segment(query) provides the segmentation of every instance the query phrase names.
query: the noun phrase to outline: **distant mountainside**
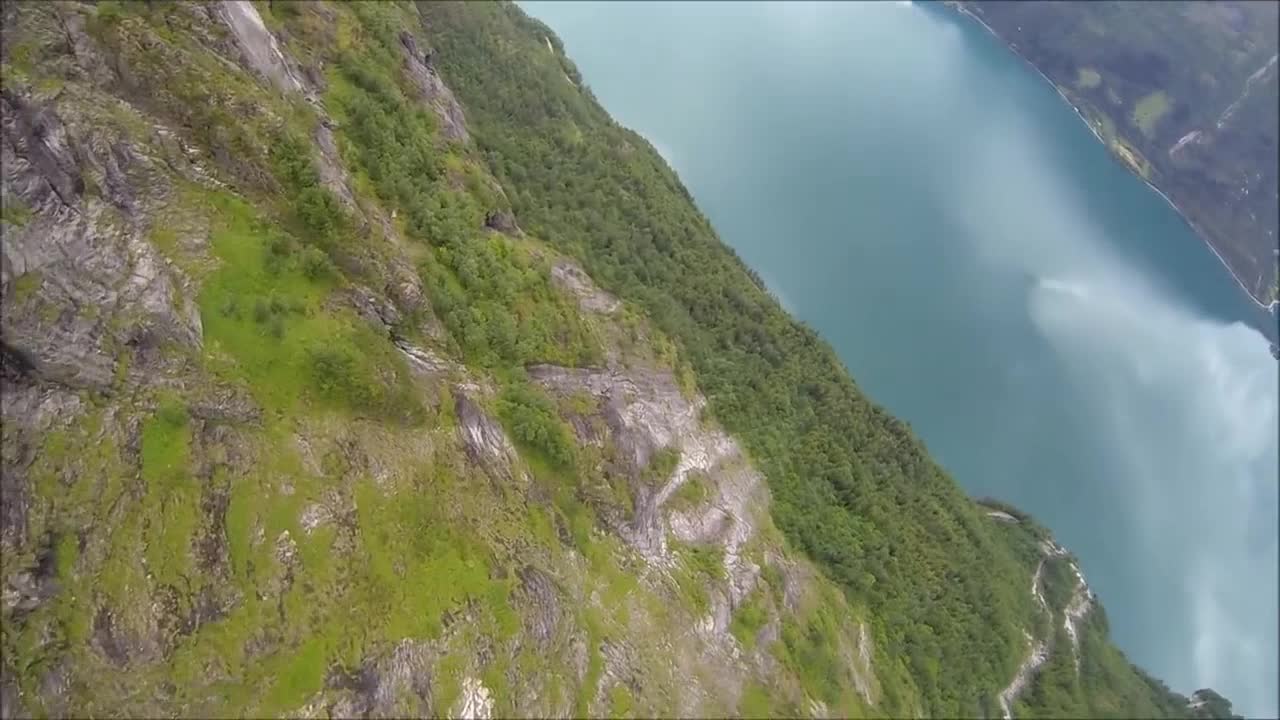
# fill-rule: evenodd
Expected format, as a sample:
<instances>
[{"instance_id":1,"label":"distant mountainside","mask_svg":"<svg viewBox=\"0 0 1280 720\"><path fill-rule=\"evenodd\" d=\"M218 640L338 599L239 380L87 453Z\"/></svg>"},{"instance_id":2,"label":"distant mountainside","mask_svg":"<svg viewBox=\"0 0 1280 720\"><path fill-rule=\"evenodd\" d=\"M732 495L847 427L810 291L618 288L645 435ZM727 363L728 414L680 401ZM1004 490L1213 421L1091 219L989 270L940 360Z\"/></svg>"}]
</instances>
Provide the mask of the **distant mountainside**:
<instances>
[{"instance_id":1,"label":"distant mountainside","mask_svg":"<svg viewBox=\"0 0 1280 720\"><path fill-rule=\"evenodd\" d=\"M1252 297L1264 305L1274 302L1280 289L1280 248L1277 138L1280 74L1277 62L1280 3L1227 0L1216 2L1009 2L980 0L949 4L973 15L1049 78L1090 123L1110 149L1126 165L1164 193L1212 247Z\"/></svg>"},{"instance_id":2,"label":"distant mountainside","mask_svg":"<svg viewBox=\"0 0 1280 720\"><path fill-rule=\"evenodd\" d=\"M614 122L589 93L555 35L510 3L110 2L7 2L0 6L0 419L0 717L289 717L1019 716L1228 717L1231 704L1207 689L1181 696L1130 663L1109 639L1106 615L1069 553L1017 509L967 498L908 428L863 396L828 344L788 314L717 236L676 175L645 140Z\"/></svg>"}]
</instances>

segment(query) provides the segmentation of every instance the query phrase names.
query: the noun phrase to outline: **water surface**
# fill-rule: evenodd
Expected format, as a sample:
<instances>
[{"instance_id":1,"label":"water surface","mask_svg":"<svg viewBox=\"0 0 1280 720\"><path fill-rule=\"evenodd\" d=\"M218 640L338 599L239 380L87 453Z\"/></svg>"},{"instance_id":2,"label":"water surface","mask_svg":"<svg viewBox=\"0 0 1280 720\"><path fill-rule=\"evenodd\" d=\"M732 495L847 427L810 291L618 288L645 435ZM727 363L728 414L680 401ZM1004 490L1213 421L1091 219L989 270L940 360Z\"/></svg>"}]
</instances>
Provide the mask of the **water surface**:
<instances>
[{"instance_id":1,"label":"water surface","mask_svg":"<svg viewBox=\"0 0 1280 720\"><path fill-rule=\"evenodd\" d=\"M1263 318L1209 251L1165 202L1117 165L1049 86L977 25L939 9L900 3L529 3L521 6L554 28L595 94L618 120L647 136L675 168L721 235L767 282L785 305L829 339L866 393L912 424L934 455L970 493L1006 499L1034 514L1082 559L1086 575L1106 606L1115 640L1137 662L1184 694L1210 685L1234 700L1238 712L1277 716L1277 366L1256 328Z\"/></svg>"}]
</instances>

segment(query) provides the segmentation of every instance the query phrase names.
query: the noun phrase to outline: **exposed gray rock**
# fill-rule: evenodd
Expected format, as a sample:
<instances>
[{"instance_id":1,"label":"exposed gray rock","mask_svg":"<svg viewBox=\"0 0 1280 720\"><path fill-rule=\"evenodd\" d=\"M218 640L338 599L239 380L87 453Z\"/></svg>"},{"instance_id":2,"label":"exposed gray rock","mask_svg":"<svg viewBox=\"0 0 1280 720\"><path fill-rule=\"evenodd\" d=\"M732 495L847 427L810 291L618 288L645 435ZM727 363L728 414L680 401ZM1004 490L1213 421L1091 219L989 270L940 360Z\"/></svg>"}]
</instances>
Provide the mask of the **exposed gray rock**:
<instances>
[{"instance_id":1,"label":"exposed gray rock","mask_svg":"<svg viewBox=\"0 0 1280 720\"><path fill-rule=\"evenodd\" d=\"M316 128L313 138L319 153L319 161L317 167L322 185L336 196L348 209L356 214L363 222L364 214L356 201L349 184L350 180L344 169L336 141L326 116Z\"/></svg>"},{"instance_id":2,"label":"exposed gray rock","mask_svg":"<svg viewBox=\"0 0 1280 720\"><path fill-rule=\"evenodd\" d=\"M26 708L21 697L21 692L16 681L9 672L6 665L0 665L0 717L11 718L30 717L31 713Z\"/></svg>"},{"instance_id":3,"label":"exposed gray rock","mask_svg":"<svg viewBox=\"0 0 1280 720\"><path fill-rule=\"evenodd\" d=\"M263 599L279 600L292 586L295 578L295 572L300 562L297 544L288 529L280 532L272 544L273 554L278 564L278 572L271 575L258 591L259 597Z\"/></svg>"},{"instance_id":4,"label":"exposed gray rock","mask_svg":"<svg viewBox=\"0 0 1280 720\"><path fill-rule=\"evenodd\" d=\"M388 280L385 290L389 298L401 309L405 312L410 313L421 308L429 309L422 291L421 279L417 272L406 263L392 263L388 268ZM394 231L386 236L394 238ZM434 321L434 316L428 314Z\"/></svg>"},{"instance_id":5,"label":"exposed gray rock","mask_svg":"<svg viewBox=\"0 0 1280 720\"><path fill-rule=\"evenodd\" d=\"M418 48L416 38L407 31L401 31L400 36L400 45L407 72L411 81L418 90L419 99L428 104L440 120L442 133L449 139L464 142L469 139L464 113L452 92L438 75L434 67L424 62L425 56Z\"/></svg>"},{"instance_id":6,"label":"exposed gray rock","mask_svg":"<svg viewBox=\"0 0 1280 720\"><path fill-rule=\"evenodd\" d=\"M874 678L872 665L873 645L866 623L858 623L858 632L856 640L856 653L847 651L844 658L850 669L856 690L866 703L874 705L877 699L872 683Z\"/></svg>"},{"instance_id":7,"label":"exposed gray rock","mask_svg":"<svg viewBox=\"0 0 1280 720\"><path fill-rule=\"evenodd\" d=\"M454 363L441 357L427 349L415 346L403 341L398 340L394 343L408 361L410 369L417 374L428 377L438 377L445 376L459 369Z\"/></svg>"},{"instance_id":8,"label":"exposed gray rock","mask_svg":"<svg viewBox=\"0 0 1280 720\"><path fill-rule=\"evenodd\" d=\"M211 388L203 395L191 402L189 410L192 417L214 423L248 423L257 422L261 416L261 410L243 388L226 385L220 385Z\"/></svg>"},{"instance_id":9,"label":"exposed gray rock","mask_svg":"<svg viewBox=\"0 0 1280 720\"><path fill-rule=\"evenodd\" d=\"M322 184L336 196L363 224L366 220L351 188L351 182L343 164L331 128L332 122L324 112L315 84L304 83L303 79L318 74L305 72L265 25L255 7L246 0L226 0L215 5L215 12L230 30L241 56L242 64L267 81L280 92L287 94L301 94L314 105L321 118L312 138L316 147L314 157Z\"/></svg>"},{"instance_id":10,"label":"exposed gray rock","mask_svg":"<svg viewBox=\"0 0 1280 720\"><path fill-rule=\"evenodd\" d=\"M199 488L199 515L185 550L191 572L174 581L140 548L122 600L93 595L86 648L97 657L88 665L46 663L38 709L72 715L88 672L132 694L128 701L104 697L99 710L151 715L190 712L225 671L214 663L192 688L142 684L138 693L105 673L148 676L188 636L223 618L244 600L229 559L232 543L248 541L254 587L269 614L295 612L288 595L314 582L302 557L320 535L344 568L361 547L361 529L350 482L367 477L390 498L410 485L404 479L437 461L456 467L459 447L492 478L525 482L527 492L504 492L499 502L478 486L467 520L478 523L476 538L492 546L494 579L515 571L509 601L520 622L512 639L489 638L493 616L483 602L449 609L443 638L368 645L358 668L332 668L325 688L295 713L307 717L396 717L434 714L433 679L440 657L464 655L463 696L446 710L462 716L489 717L497 699L517 714L549 716L573 713L574 689L604 657L591 712L606 712L611 688L628 687L645 711L673 707L686 716L734 708L744 683L743 652L727 631L734 611L758 581L758 570L746 555L766 498L758 478L729 436L699 418L705 399L693 395L650 356L643 324L589 318L609 346L607 369L542 368L539 382L556 392L592 394L595 402L570 419L596 467L583 469L584 479L622 478L636 503L590 531L596 537L619 527L631 548L599 543L633 582L602 583L596 557L575 545L576 525L530 487L514 445L485 404L493 392L484 376L398 336L395 341L423 394L449 387L459 434L438 448L435 428L396 428L370 417L343 421L324 414L285 427L294 435L286 470L270 464L261 427L262 413L248 387L217 385L204 371L197 281L218 262L208 246L219 218L171 218L161 207L186 212L186 203L169 203L177 175L206 188L221 186L203 167L208 153L121 100L122 123L91 121L82 102L33 102L25 90L7 88L22 107L18 113L4 97L3 188L33 210L28 224L4 228L0 280L7 311L0 327L0 419L5 425L0 550L27 542L28 471L48 429L65 426L91 406L101 413L106 453L117 499L93 512L72 577L83 583L85 568L102 568L104 527L136 530L136 501L148 491L140 469L141 430L155 406L151 384L162 383L189 404L189 481ZM249 2L184 6L199 26L182 49L210 54L202 59L256 75L271 92L311 95L324 80L319 68L296 64L284 33L272 35ZM362 209L389 241L357 259L365 264L331 295L382 331L432 320L411 253L373 202ZM722 550L728 579L708 581L711 606L702 634L657 626L658 618L684 620L688 603L676 601L662 614L653 602L671 598L669 537ZM404 43L407 72L451 139L468 140L462 111L411 34ZM57 582L24 545L26 567L5 574L0 592L6 611L30 611L57 596ZM263 492L289 496L297 525L285 530L254 507L240 537L228 528L231 488L247 482ZM552 279L589 314L614 315L622 306L573 263L555 262ZM323 183L352 208L356 205L329 122L317 104L316 157ZM505 693L479 682L479 671L513 661L512 649L556 657L567 682L551 682L510 662ZM491 523L519 517L524 502L548 510L552 548L538 535L491 533ZM59 62L92 63L102 50L82 30L84 12L66 15L68 52ZM286 650L271 621L245 642L246 661ZM705 477L710 493L696 504L673 511L667 499L694 475ZM1 676L0 715L23 714L16 684ZM513 214L500 210L485 218L491 230L519 236ZM679 458L665 478L653 471L655 454L668 449ZM119 90L114 57L106 57L99 74ZM178 233L153 246L151 229L159 221ZM779 636L774 616L758 636L765 649ZM168 31L183 33L191 17L170 15ZM57 469L63 480L86 464L73 461ZM812 586L815 578L786 573L789 584ZM219 364L235 353L210 352ZM66 92L91 92L69 81ZM672 658L673 671L652 658Z\"/></svg>"},{"instance_id":11,"label":"exposed gray rock","mask_svg":"<svg viewBox=\"0 0 1280 720\"><path fill-rule=\"evenodd\" d=\"M469 460L509 479L512 474L511 468L516 456L514 447L500 424L488 415L464 393L455 389L454 394L456 415L458 422L458 431Z\"/></svg>"},{"instance_id":12,"label":"exposed gray rock","mask_svg":"<svg viewBox=\"0 0 1280 720\"><path fill-rule=\"evenodd\" d=\"M216 178L211 173L200 161L202 154L199 149L189 144L177 133L164 125L153 125L153 134L148 144L149 148L157 152L158 161L163 163L168 170L200 186L223 189L226 185Z\"/></svg>"},{"instance_id":13,"label":"exposed gray rock","mask_svg":"<svg viewBox=\"0 0 1280 720\"><path fill-rule=\"evenodd\" d=\"M485 226L491 229L504 234L512 236L517 236L522 235L522 231L517 225L514 214L508 210L499 210L488 213L485 220Z\"/></svg>"},{"instance_id":14,"label":"exposed gray rock","mask_svg":"<svg viewBox=\"0 0 1280 720\"><path fill-rule=\"evenodd\" d=\"M1003 719L1013 720L1012 707L1026 689L1054 650L1053 635L1043 640L1035 638L1024 629L1024 634L1030 647L1028 655L1019 667L1009 685L999 695ZM1077 578L1077 583L1067 607L1063 609L1063 624L1070 638L1078 673L1078 641L1076 624L1086 615L1092 604L1092 595L1076 564L1072 561L1071 566ZM1039 546L1042 556L1032 577L1031 592L1041 611L1052 619L1054 615L1054 609L1050 607L1043 593L1042 577L1046 562L1068 558L1067 550L1051 540L1042 540Z\"/></svg>"},{"instance_id":15,"label":"exposed gray rock","mask_svg":"<svg viewBox=\"0 0 1280 720\"><path fill-rule=\"evenodd\" d=\"M456 703L456 709L450 716L462 720L488 720L492 716L493 704L493 699L489 691L479 679L468 676L463 679L461 695Z\"/></svg>"},{"instance_id":16,"label":"exposed gray rock","mask_svg":"<svg viewBox=\"0 0 1280 720\"><path fill-rule=\"evenodd\" d=\"M327 717L390 717L427 716L432 714L432 667L437 653L426 643L404 639L390 651L381 657L367 661L353 673L332 671L326 684L329 688L346 692L327 708Z\"/></svg>"},{"instance_id":17,"label":"exposed gray rock","mask_svg":"<svg viewBox=\"0 0 1280 720\"><path fill-rule=\"evenodd\" d=\"M8 88L0 89L0 105L4 135L5 165L21 162L24 167L6 173L6 185L31 208L44 208L54 201L66 207L75 207L85 188L77 151L61 119L51 110Z\"/></svg>"},{"instance_id":18,"label":"exposed gray rock","mask_svg":"<svg viewBox=\"0 0 1280 720\"><path fill-rule=\"evenodd\" d=\"M611 314L617 311L621 304L616 298L598 288L581 268L571 262L560 260L553 265L551 275L553 282L577 299L580 307L587 312L601 314Z\"/></svg>"},{"instance_id":19,"label":"exposed gray rock","mask_svg":"<svg viewBox=\"0 0 1280 720\"><path fill-rule=\"evenodd\" d=\"M1041 666L1048 660L1049 654L1047 645L1043 642L1036 640L1028 633L1024 631L1024 635L1029 646L1028 656L1020 666L1011 682L999 695L999 699L1003 720L1013 720L1013 714L1012 709L1017 700L1029 685Z\"/></svg>"},{"instance_id":20,"label":"exposed gray rock","mask_svg":"<svg viewBox=\"0 0 1280 720\"><path fill-rule=\"evenodd\" d=\"M371 324L385 332L387 332L401 321L401 315L396 306L383 297L372 292L369 288L358 284L352 286L346 293L347 299L361 317Z\"/></svg>"},{"instance_id":21,"label":"exposed gray rock","mask_svg":"<svg viewBox=\"0 0 1280 720\"><path fill-rule=\"evenodd\" d=\"M3 182L6 193L33 210L32 218L22 227L7 226L0 244L0 281L9 309L0 321L0 332L6 344L26 358L36 376L66 385L104 389L111 385L121 348L130 348L143 365L158 358L150 351L164 341L198 348L202 333L198 310L191 298L181 291L184 283L144 237L145 228L129 219L141 194L134 186L135 153L120 144L92 141L82 147L55 112L7 90L3 101L15 111L6 113L2 128ZM111 205L83 193L86 167L103 180ZM19 278L34 273L23 281L32 291L17 299L11 290ZM137 179L146 180L148 171L138 167Z\"/></svg>"},{"instance_id":22,"label":"exposed gray rock","mask_svg":"<svg viewBox=\"0 0 1280 720\"><path fill-rule=\"evenodd\" d=\"M44 701L44 710L49 716L58 717L66 716L69 702L70 680L65 660L60 660L43 672L39 684L39 692Z\"/></svg>"},{"instance_id":23,"label":"exposed gray rock","mask_svg":"<svg viewBox=\"0 0 1280 720\"><path fill-rule=\"evenodd\" d=\"M78 395L64 388L52 385L36 385L22 378L5 377L0 384L0 417L7 428L21 427L33 433L42 433L81 413L85 404Z\"/></svg>"},{"instance_id":24,"label":"exposed gray rock","mask_svg":"<svg viewBox=\"0 0 1280 720\"><path fill-rule=\"evenodd\" d=\"M0 594L0 603L6 611L21 613L28 612L40 606L43 602L57 593L57 585L50 577L28 571L21 571L11 575Z\"/></svg>"},{"instance_id":25,"label":"exposed gray rock","mask_svg":"<svg viewBox=\"0 0 1280 720\"><path fill-rule=\"evenodd\" d=\"M274 36L266 27L256 9L248 0L225 0L214 6L218 15L232 31L233 35L247 65L283 92L303 92L303 84L279 46Z\"/></svg>"},{"instance_id":26,"label":"exposed gray rock","mask_svg":"<svg viewBox=\"0 0 1280 720\"><path fill-rule=\"evenodd\" d=\"M67 49L74 59L73 72L83 75L101 87L114 80L109 64L103 56L97 44L85 30L85 14L62 6L55 6L54 11L60 28L67 41Z\"/></svg>"},{"instance_id":27,"label":"exposed gray rock","mask_svg":"<svg viewBox=\"0 0 1280 720\"><path fill-rule=\"evenodd\" d=\"M527 632L541 650L549 650L560 631L562 616L561 592L552 577L532 566L525 566L517 572L520 582L520 594L524 611L524 620Z\"/></svg>"},{"instance_id":28,"label":"exposed gray rock","mask_svg":"<svg viewBox=\"0 0 1280 720\"><path fill-rule=\"evenodd\" d=\"M1071 599L1063 610L1063 624L1072 644L1074 667L1078 675L1080 668L1080 632L1079 627L1094 605L1094 596L1077 564L1072 561L1071 566L1076 579L1076 583Z\"/></svg>"},{"instance_id":29,"label":"exposed gray rock","mask_svg":"<svg viewBox=\"0 0 1280 720\"><path fill-rule=\"evenodd\" d=\"M753 510L766 500L761 476L747 463L735 441L720 430L700 421L705 398L686 399L670 372L638 369L573 369L539 364L528 369L533 381L565 397L583 391L599 398L617 456L639 475L659 449L670 448L679 452L679 460L670 477L660 479L656 488L640 482L633 483L634 514L628 526L622 530L625 539L651 562L662 564L667 556L667 528L680 541L722 548L728 583L723 592L712 591L712 612L707 630L722 637L727 633L732 609L744 600L758 582L759 567L741 555L743 547L756 531ZM700 506L663 515L661 509L668 498L695 474L711 479L711 496Z\"/></svg>"}]
</instances>

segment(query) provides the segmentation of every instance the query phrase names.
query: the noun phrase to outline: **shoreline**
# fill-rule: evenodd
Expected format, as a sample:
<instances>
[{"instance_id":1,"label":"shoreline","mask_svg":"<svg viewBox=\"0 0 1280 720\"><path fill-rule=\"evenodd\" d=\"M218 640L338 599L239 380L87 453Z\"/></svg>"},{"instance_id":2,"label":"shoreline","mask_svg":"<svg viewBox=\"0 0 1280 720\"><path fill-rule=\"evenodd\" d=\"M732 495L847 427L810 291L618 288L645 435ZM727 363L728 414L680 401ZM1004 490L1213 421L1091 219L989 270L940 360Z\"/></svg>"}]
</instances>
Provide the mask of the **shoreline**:
<instances>
[{"instance_id":1,"label":"shoreline","mask_svg":"<svg viewBox=\"0 0 1280 720\"><path fill-rule=\"evenodd\" d=\"M1033 70L1046 82L1050 85L1059 96L1074 112L1112 157L1166 202L1210 250L1253 304L1274 319L1280 309L1280 299L1265 303L1254 294L1213 244L1208 235L1193 221L1159 188L1148 179L1142 176L1118 158L1110 145L1101 135L1081 110L1071 100L1053 80L980 17L966 8L962 2L943 3L976 22ZM1274 336L1267 334L1268 340L1272 340Z\"/></svg>"}]
</instances>

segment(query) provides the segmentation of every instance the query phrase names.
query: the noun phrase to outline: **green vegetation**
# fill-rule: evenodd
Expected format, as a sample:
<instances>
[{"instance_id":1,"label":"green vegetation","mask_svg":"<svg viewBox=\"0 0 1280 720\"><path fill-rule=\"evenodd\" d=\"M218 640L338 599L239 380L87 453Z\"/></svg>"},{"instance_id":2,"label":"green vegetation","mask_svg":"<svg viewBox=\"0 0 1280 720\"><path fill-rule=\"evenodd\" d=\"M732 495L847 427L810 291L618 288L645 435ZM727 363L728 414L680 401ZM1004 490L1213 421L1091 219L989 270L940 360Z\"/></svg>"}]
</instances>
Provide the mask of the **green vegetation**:
<instances>
[{"instance_id":1,"label":"green vegetation","mask_svg":"<svg viewBox=\"0 0 1280 720\"><path fill-rule=\"evenodd\" d=\"M767 608L764 602L765 595L761 590L757 589L743 601L733 614L730 627L731 632L745 650L753 650L756 644L756 636L763 627L768 618Z\"/></svg>"},{"instance_id":2,"label":"green vegetation","mask_svg":"<svg viewBox=\"0 0 1280 720\"><path fill-rule=\"evenodd\" d=\"M396 20L399 11L391 5L357 4L352 6L368 36L341 53L329 94L344 125L343 136L349 143L349 159L371 182L380 200L404 213L406 234L431 248L419 264L422 277L433 298L434 307L469 361L495 369L543 361L567 365L598 363L600 347L568 301L550 287L549 269L516 243L483 229L486 213L503 209L501 198L483 180L461 149L441 145L435 131L436 121L428 110L408 100L402 84ZM453 187L459 173L465 192Z\"/></svg>"},{"instance_id":3,"label":"green vegetation","mask_svg":"<svg viewBox=\"0 0 1280 720\"><path fill-rule=\"evenodd\" d=\"M752 683L744 690L741 705L741 715L746 718L760 718L782 716L786 714L777 711L768 690L760 685Z\"/></svg>"},{"instance_id":4,"label":"green vegetation","mask_svg":"<svg viewBox=\"0 0 1280 720\"><path fill-rule=\"evenodd\" d=\"M439 633L444 612L469 599L487 601L500 608L506 605L505 585L500 583L491 590L488 557L466 535L455 530L442 518L426 487L406 497L389 498L380 496L370 483L358 487L356 498L363 544L366 549L365 568L358 580L361 592L378 618L386 622L386 637L436 637ZM424 588L433 588L432 592L420 592Z\"/></svg>"},{"instance_id":5,"label":"green vegetation","mask_svg":"<svg viewBox=\"0 0 1280 720\"><path fill-rule=\"evenodd\" d=\"M572 434L556 413L554 404L543 393L527 383L510 383L503 391L498 404L498 411L516 441L525 447L541 454L556 467L563 470L572 470L576 454Z\"/></svg>"},{"instance_id":6,"label":"green vegetation","mask_svg":"<svg viewBox=\"0 0 1280 720\"><path fill-rule=\"evenodd\" d=\"M1025 715L1039 717L1177 717L1187 715L1186 699L1173 693L1161 682L1136 669L1107 639L1105 613L1096 608L1081 627L1080 667L1078 676L1074 665L1069 638L1060 621L1055 623L1054 646L1061 650L1053 654L1019 704Z\"/></svg>"},{"instance_id":7,"label":"green vegetation","mask_svg":"<svg viewBox=\"0 0 1280 720\"><path fill-rule=\"evenodd\" d=\"M1103 140L1124 164L1156 185L1182 211L1257 299L1265 297L1274 268L1280 212L1276 200L1280 178L1274 159L1279 141L1275 110L1280 101L1279 69L1270 63L1280 37L1280 5L1239 0L1189 4L1176 13L1161 3L1017 3L980 0L963 4L1066 93L1072 104L1107 128ZM1194 132L1196 141L1180 144Z\"/></svg>"},{"instance_id":8,"label":"green vegetation","mask_svg":"<svg viewBox=\"0 0 1280 720\"><path fill-rule=\"evenodd\" d=\"M704 473L695 471L689 473L685 480L671 496L668 501L669 506L674 510L686 510L694 508L703 502L709 495L708 479Z\"/></svg>"},{"instance_id":9,"label":"green vegetation","mask_svg":"<svg viewBox=\"0 0 1280 720\"><path fill-rule=\"evenodd\" d=\"M1101 76L1096 69L1085 67L1080 67L1078 71L1076 86L1085 89L1093 89L1098 87L1101 83Z\"/></svg>"},{"instance_id":10,"label":"green vegetation","mask_svg":"<svg viewBox=\"0 0 1280 720\"><path fill-rule=\"evenodd\" d=\"M723 553L719 548L695 546L671 539L668 544L675 552L680 561L679 567L671 572L682 595L697 615L705 615L710 609L710 600L708 588L725 575Z\"/></svg>"},{"instance_id":11,"label":"green vegetation","mask_svg":"<svg viewBox=\"0 0 1280 720\"><path fill-rule=\"evenodd\" d=\"M187 197L185 202L210 216L215 224L212 248L222 265L205 279L199 297L204 334L214 371L226 378L248 384L263 407L282 414L309 398L339 408L410 422L422 419L422 409L410 391L405 363L387 338L378 336L351 313L322 312L321 307L336 282L331 272L314 272L310 267L318 261L288 235L265 221L241 200L220 193Z\"/></svg>"},{"instance_id":12,"label":"green vegetation","mask_svg":"<svg viewBox=\"0 0 1280 720\"><path fill-rule=\"evenodd\" d=\"M650 482L656 487L660 487L666 483L678 465L680 458L680 453L676 448L668 447L656 450L645 469L646 474Z\"/></svg>"},{"instance_id":13,"label":"green vegetation","mask_svg":"<svg viewBox=\"0 0 1280 720\"><path fill-rule=\"evenodd\" d=\"M12 286L12 291L11 300L15 305L24 302L27 298L32 297L39 288L43 280L42 274L38 271L29 271L13 279Z\"/></svg>"},{"instance_id":14,"label":"green vegetation","mask_svg":"<svg viewBox=\"0 0 1280 720\"><path fill-rule=\"evenodd\" d=\"M155 499L156 515L148 519L147 567L161 584L175 585L190 573L190 542L196 526L199 489L188 475L190 434L186 408L176 399L164 399L154 417L144 425L142 432L141 459L141 474L149 496Z\"/></svg>"},{"instance_id":15,"label":"green vegetation","mask_svg":"<svg viewBox=\"0 0 1280 720\"><path fill-rule=\"evenodd\" d=\"M1160 120L1168 111L1170 106L1168 98L1163 91L1155 91L1143 97L1135 104L1132 114L1132 120L1145 136L1150 137L1154 136L1157 125Z\"/></svg>"},{"instance_id":16,"label":"green vegetation","mask_svg":"<svg viewBox=\"0 0 1280 720\"><path fill-rule=\"evenodd\" d=\"M746 551L765 581L732 609L729 630L747 652L770 656L774 670L746 679L738 707L707 691L703 714L798 715L820 701L832 715L994 715L993 693L1007 683L1024 652L1022 628L1053 631L1025 592L1045 533L1027 516L1011 527L990 521L933 463L908 428L862 397L827 344L783 312L757 279L718 240L676 177L642 138L619 127L596 105L551 33L506 4L405 4L276 2L254 3L285 49L325 83L322 105L274 92L222 52L232 47L204 10L173 3L23 4L11 14L25 42L5 45L5 64L38 87L66 86L56 110L105 139L137 144L159 180L129 179L149 214L145 234L198 307L203 342L134 347L108 336L117 367L109 391L58 390L70 410L4 449L28 457L29 513L3 581L29 570L49 597L30 612L7 609L0 627L0 679L37 715L286 715L365 691L371 677L414 679L379 714L452 714L467 678L482 678L498 715L519 714L536 697L544 714L674 715L689 658L704 690L715 689L717 668L684 627L704 619L728 583L722 546L668 543L675 562L665 569L647 564L617 530L633 519L632 499L667 482L681 459L676 447L659 448L635 478L611 442L578 445L567 421L604 424L601 400L582 391L553 399L527 377L529 364L602 365L602 336L621 343L624 362L672 369L686 393L705 392L711 416L741 439L769 480L776 527L752 507L757 531ZM1100 608L1083 632L1087 662L1078 681L1063 654L1021 709L1035 713L1176 713L1178 698L1136 670L1109 644ZM434 65L465 102L473 146L446 140L407 72L402 47L425 29ZM571 256L625 302L615 321L584 317L550 277L558 252ZM456 404L461 396L503 425L519 451L507 473L471 461ZM89 37L120 76L117 88L78 71L63 12L83 12ZM405 279L423 303L399 302L393 327L360 316L352 299L363 291L389 298ZM352 192L333 194L314 145L327 111ZM448 358L449 380L411 373L393 337ZM6 301L35 298L52 320L62 308L45 300L47 276L33 272L15 279ZM706 503L717 478L695 471L669 500L676 510ZM1074 579L1057 560L1045 569L1045 593L1055 605L1069 597ZM163 170L187 153L214 182L195 184ZM825 576L784 577L793 547L808 553ZM489 229L494 214L513 210L528 234ZM865 625L876 652L862 677L859 632ZM6 233L26 221L5 198ZM127 327L137 319L102 309L104 323ZM170 128L182 145L162 148L157 127ZM776 642L760 642L766 625L778 629Z\"/></svg>"},{"instance_id":17,"label":"green vegetation","mask_svg":"<svg viewBox=\"0 0 1280 720\"><path fill-rule=\"evenodd\" d=\"M32 216L32 211L21 199L13 196L6 192L0 202L0 222L19 227L25 226L30 220Z\"/></svg>"},{"instance_id":18,"label":"green vegetation","mask_svg":"<svg viewBox=\"0 0 1280 720\"><path fill-rule=\"evenodd\" d=\"M609 716L615 718L622 718L631 717L633 713L633 697L630 691L624 685L614 685L609 692Z\"/></svg>"},{"instance_id":19,"label":"green vegetation","mask_svg":"<svg viewBox=\"0 0 1280 720\"><path fill-rule=\"evenodd\" d=\"M781 641L775 649L775 656L798 676L807 696L825 702L835 716L847 717L859 714L860 703L853 688L849 687L843 679L847 660L838 648L845 619L835 615L835 604L821 603L798 615L784 615L781 630ZM936 672L937 658L921 660Z\"/></svg>"},{"instance_id":20,"label":"green vegetation","mask_svg":"<svg viewBox=\"0 0 1280 720\"><path fill-rule=\"evenodd\" d=\"M1039 613L1032 632L1050 643L1054 651L1018 703L1017 717L1186 717L1188 700L1133 665L1110 640L1105 610L1095 603L1078 627L1080 645L1077 653L1063 625L1064 613L1078 587L1071 556L1044 557L1040 544L1052 540L1049 532L1031 517L1011 506L993 499L983 498L978 506L1008 513L1018 519L1018 524L1003 522L998 524L1010 546L1028 566L1033 568L1043 561L1040 589L1053 614ZM1078 673L1074 662L1078 656L1080 664Z\"/></svg>"},{"instance_id":21,"label":"green vegetation","mask_svg":"<svg viewBox=\"0 0 1280 720\"><path fill-rule=\"evenodd\" d=\"M1008 682L1022 652L1021 618L1030 617L1027 573L991 535L988 526L904 427L859 394L830 348L811 331L786 315L749 270L720 243L673 173L643 139L615 125L591 98L563 79L578 73L560 54L545 53L547 29L508 5L422 4L428 27L435 28L442 73L467 106L469 121L525 228L578 258L605 288L641 307L688 359L717 419L745 441L770 482L775 520L794 544L803 549L886 624L876 646L912 658L931 714L977 714L976 699ZM956 659L933 670L924 658L945 656Z\"/></svg>"}]
</instances>

